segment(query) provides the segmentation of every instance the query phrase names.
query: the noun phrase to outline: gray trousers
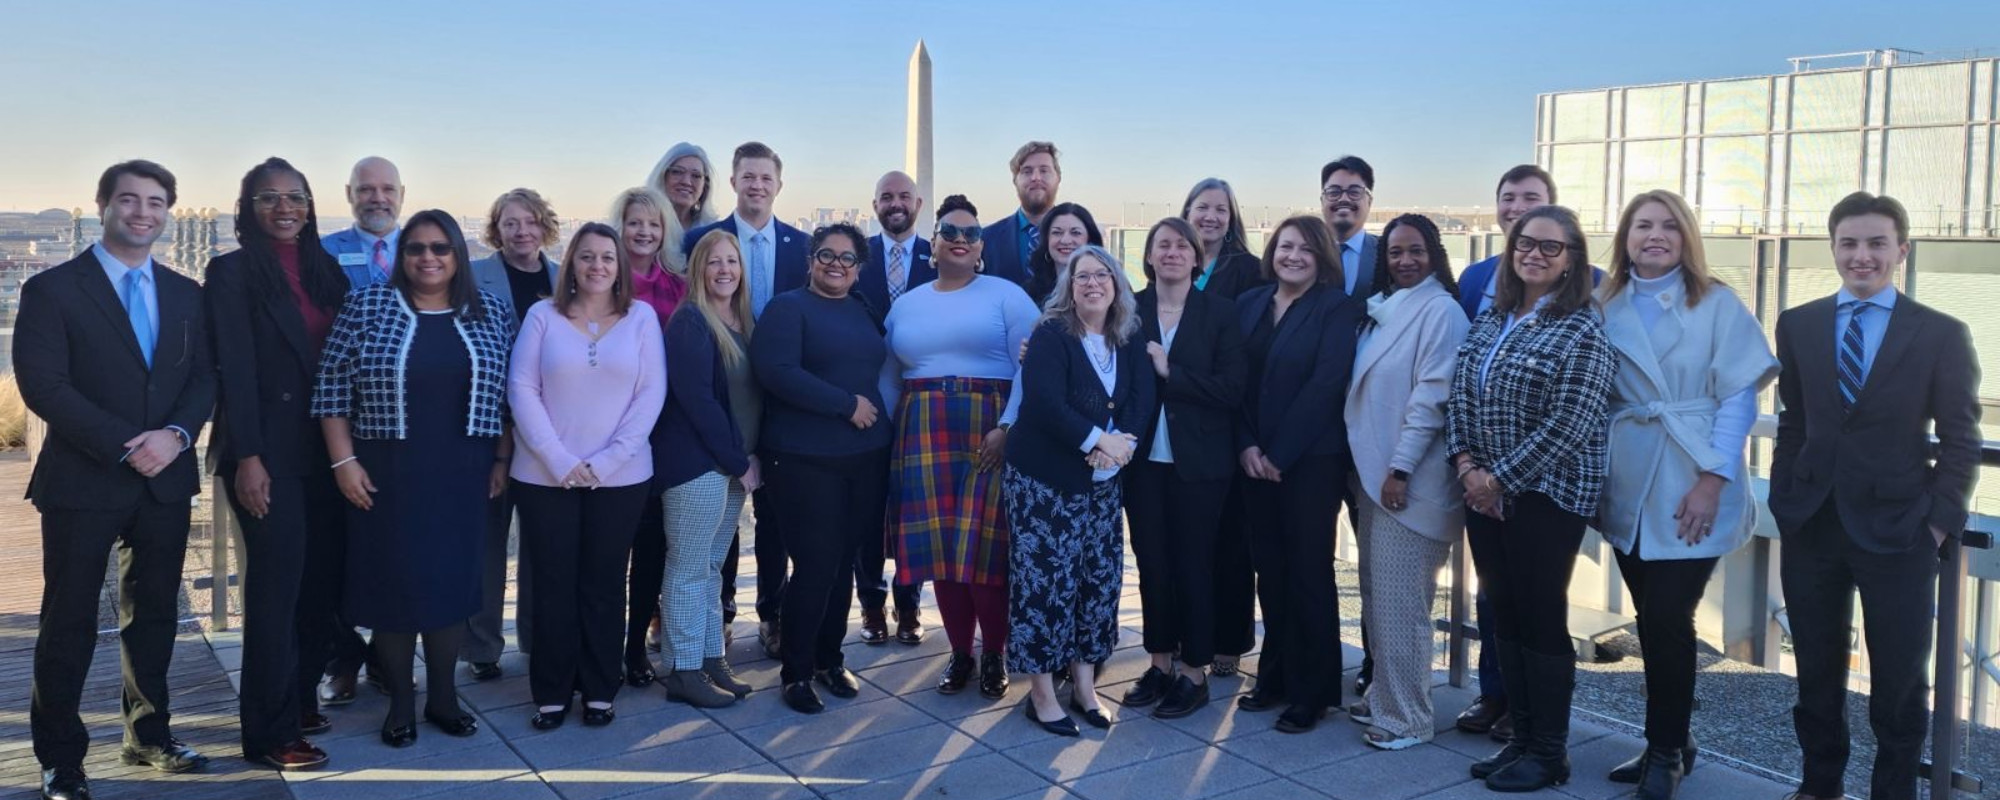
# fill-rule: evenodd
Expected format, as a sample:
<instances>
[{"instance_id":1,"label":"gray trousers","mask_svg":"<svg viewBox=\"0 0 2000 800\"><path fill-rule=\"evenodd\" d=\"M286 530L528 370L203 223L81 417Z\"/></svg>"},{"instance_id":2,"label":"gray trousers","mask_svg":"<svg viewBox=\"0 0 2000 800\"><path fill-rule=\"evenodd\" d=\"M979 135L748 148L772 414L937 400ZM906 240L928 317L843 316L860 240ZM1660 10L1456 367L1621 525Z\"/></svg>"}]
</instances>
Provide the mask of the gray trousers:
<instances>
[{"instance_id":1,"label":"gray trousers","mask_svg":"<svg viewBox=\"0 0 2000 800\"><path fill-rule=\"evenodd\" d=\"M510 547L510 538L517 538L512 494L509 490L490 502L485 558L482 575L482 609L467 622L468 634L460 655L464 663L491 663L499 661L505 647L504 628L507 565L511 548L521 560L517 575L516 620L517 650L524 654L530 652L532 638L531 615L527 613L531 595L526 548Z\"/></svg>"}]
</instances>

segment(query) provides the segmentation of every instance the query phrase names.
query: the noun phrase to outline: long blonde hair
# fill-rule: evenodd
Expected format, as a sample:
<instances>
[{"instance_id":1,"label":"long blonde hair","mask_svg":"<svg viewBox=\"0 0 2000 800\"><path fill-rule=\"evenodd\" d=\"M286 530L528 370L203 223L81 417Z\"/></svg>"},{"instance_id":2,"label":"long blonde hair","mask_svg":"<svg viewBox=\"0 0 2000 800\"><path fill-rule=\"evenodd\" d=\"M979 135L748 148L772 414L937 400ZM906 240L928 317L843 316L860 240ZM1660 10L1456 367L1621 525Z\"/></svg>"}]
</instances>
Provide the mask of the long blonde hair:
<instances>
[{"instance_id":1,"label":"long blonde hair","mask_svg":"<svg viewBox=\"0 0 2000 800\"><path fill-rule=\"evenodd\" d=\"M728 368L736 368L746 356L732 334L707 290L709 272L708 259L718 248L726 246L736 251L741 265L742 253L735 236L724 229L715 229L704 235L698 242L688 258L689 293L686 301L700 313ZM754 325L747 283L739 276L738 287L730 302L746 343L750 339ZM747 265L739 266L739 272L747 275Z\"/></svg>"},{"instance_id":2,"label":"long blonde hair","mask_svg":"<svg viewBox=\"0 0 2000 800\"><path fill-rule=\"evenodd\" d=\"M1693 212L1682 197L1664 189L1645 192L1634 197L1623 210L1614 235L1610 274L1606 276L1598 296L1605 301L1615 298L1633 279L1634 269L1626 243L1634 225L1637 211L1647 204L1657 202L1665 207L1678 227L1682 240L1681 275L1688 308L1696 308L1709 286L1723 283L1712 276L1705 257L1705 249Z\"/></svg>"}]
</instances>

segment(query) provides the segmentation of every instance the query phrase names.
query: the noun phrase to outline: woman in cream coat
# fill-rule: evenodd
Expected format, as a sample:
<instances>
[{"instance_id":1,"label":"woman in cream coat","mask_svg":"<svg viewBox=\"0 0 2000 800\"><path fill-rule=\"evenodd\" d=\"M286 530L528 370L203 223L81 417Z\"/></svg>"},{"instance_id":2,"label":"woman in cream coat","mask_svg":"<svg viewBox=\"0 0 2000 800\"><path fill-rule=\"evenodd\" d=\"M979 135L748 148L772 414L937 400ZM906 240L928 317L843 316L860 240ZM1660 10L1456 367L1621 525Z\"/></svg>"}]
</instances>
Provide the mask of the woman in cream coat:
<instances>
[{"instance_id":1,"label":"woman in cream coat","mask_svg":"<svg viewBox=\"0 0 2000 800\"><path fill-rule=\"evenodd\" d=\"M1430 741L1435 727L1429 692L1432 657L1431 605L1438 573L1463 529L1462 491L1445 456L1445 405L1459 348L1469 329L1436 225L1421 215L1403 215L1390 222L1384 231L1346 406L1349 440L1355 464L1349 489L1359 513L1357 530L1364 618L1378 669L1363 701L1350 708L1352 718L1368 726L1363 739L1374 747L1395 750Z\"/></svg>"},{"instance_id":2,"label":"woman in cream coat","mask_svg":"<svg viewBox=\"0 0 2000 800\"><path fill-rule=\"evenodd\" d=\"M1757 413L1756 394L1776 377L1778 367L1759 323L1734 292L1710 276L1693 214L1678 194L1655 190L1635 197L1621 214L1611 272L1598 292L1617 365L1610 408L1610 464L1601 505L1600 531L1616 549L1616 558L1637 610L1647 689L1647 748L1640 757L1613 770L1610 780L1640 784L1635 796L1659 800L1672 797L1695 756L1689 729L1696 666L1693 616L1716 562L1746 541L1756 520L1744 460L1746 438Z\"/></svg>"}]
</instances>

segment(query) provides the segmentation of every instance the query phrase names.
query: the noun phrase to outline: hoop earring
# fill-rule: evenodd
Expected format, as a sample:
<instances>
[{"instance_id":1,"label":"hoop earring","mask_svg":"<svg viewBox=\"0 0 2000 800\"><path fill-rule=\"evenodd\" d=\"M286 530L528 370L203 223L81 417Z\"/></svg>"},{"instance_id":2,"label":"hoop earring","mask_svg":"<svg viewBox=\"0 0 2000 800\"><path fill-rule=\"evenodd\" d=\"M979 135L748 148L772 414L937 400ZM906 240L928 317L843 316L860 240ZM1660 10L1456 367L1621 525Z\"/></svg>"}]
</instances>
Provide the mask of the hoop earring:
<instances>
[{"instance_id":1,"label":"hoop earring","mask_svg":"<svg viewBox=\"0 0 2000 800\"><path fill-rule=\"evenodd\" d=\"M975 273L984 273L985 265L982 257L980 261L975 264Z\"/></svg>"}]
</instances>

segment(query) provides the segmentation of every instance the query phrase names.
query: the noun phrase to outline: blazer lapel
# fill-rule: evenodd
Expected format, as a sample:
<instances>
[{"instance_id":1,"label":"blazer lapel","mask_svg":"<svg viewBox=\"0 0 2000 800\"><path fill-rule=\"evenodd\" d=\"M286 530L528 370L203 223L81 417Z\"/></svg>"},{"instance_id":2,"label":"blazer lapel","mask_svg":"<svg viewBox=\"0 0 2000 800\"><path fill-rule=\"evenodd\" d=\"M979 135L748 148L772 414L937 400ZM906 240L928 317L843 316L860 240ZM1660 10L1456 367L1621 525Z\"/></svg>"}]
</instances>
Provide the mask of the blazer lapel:
<instances>
[{"instance_id":1,"label":"blazer lapel","mask_svg":"<svg viewBox=\"0 0 2000 800\"><path fill-rule=\"evenodd\" d=\"M1800 369L1807 382L1805 389L1807 396L1820 395L1837 410L1841 407L1836 368L1834 361L1836 344L1833 332L1835 321L1835 299L1829 296L1799 309L1804 340L1797 356L1801 363Z\"/></svg>"},{"instance_id":2,"label":"blazer lapel","mask_svg":"<svg viewBox=\"0 0 2000 800\"><path fill-rule=\"evenodd\" d=\"M265 310L271 316L308 375L314 374L318 368L317 359L310 354L303 315L293 302L291 293L288 289L281 297L265 300Z\"/></svg>"},{"instance_id":3,"label":"blazer lapel","mask_svg":"<svg viewBox=\"0 0 2000 800\"><path fill-rule=\"evenodd\" d=\"M115 289L103 271L103 266L94 256L87 253L90 268L78 272L79 289L93 300L111 323L111 327L125 344L130 355L137 360L142 368L146 368L145 359L125 308ZM156 264L155 269L164 268Z\"/></svg>"},{"instance_id":4,"label":"blazer lapel","mask_svg":"<svg viewBox=\"0 0 2000 800\"><path fill-rule=\"evenodd\" d=\"M1293 333L1307 326L1303 321L1312 315L1319 305L1327 301L1324 296L1342 291L1339 286L1316 286L1297 299L1280 320L1275 323L1277 327L1270 351L1275 354L1284 350ZM1284 319L1294 320L1290 324L1283 323Z\"/></svg>"},{"instance_id":5,"label":"blazer lapel","mask_svg":"<svg viewBox=\"0 0 2000 800\"><path fill-rule=\"evenodd\" d=\"M1654 334L1645 328L1634 305L1634 293L1629 290L1621 292L1604 305L1603 312L1609 343L1637 367L1656 392L1664 391L1665 383L1660 372L1658 355L1655 349ZM1667 326L1670 320L1663 317L1656 326Z\"/></svg>"},{"instance_id":6,"label":"blazer lapel","mask_svg":"<svg viewBox=\"0 0 2000 800\"><path fill-rule=\"evenodd\" d=\"M1893 310L1881 344L1866 377L1861 391L1854 404L1858 406L1873 396L1886 381L1882 376L1891 371L1891 366L1898 363L1917 337L1923 323L1915 317L1912 304L1907 297L1901 297Z\"/></svg>"}]
</instances>

